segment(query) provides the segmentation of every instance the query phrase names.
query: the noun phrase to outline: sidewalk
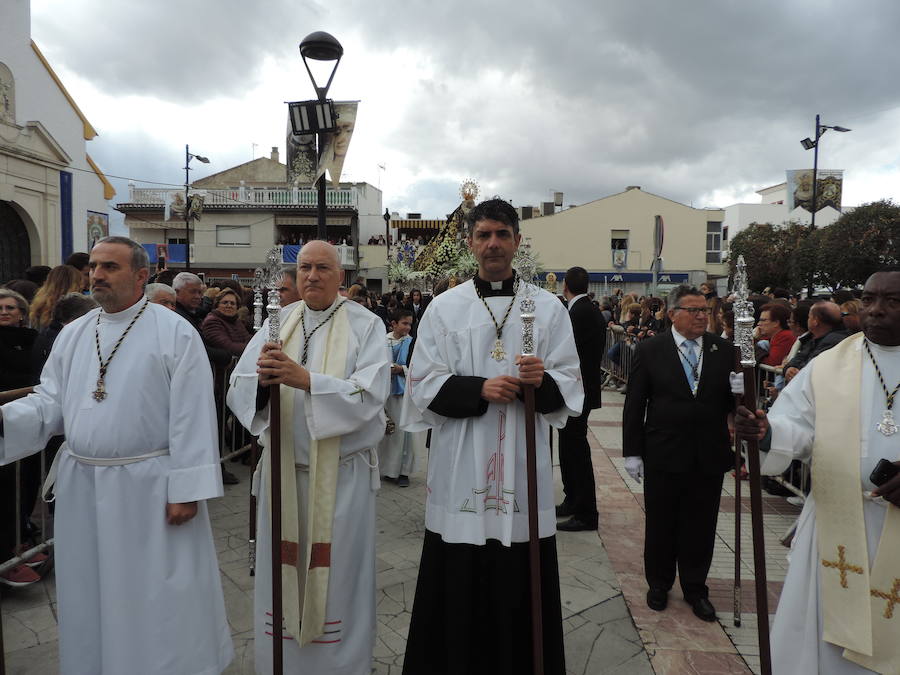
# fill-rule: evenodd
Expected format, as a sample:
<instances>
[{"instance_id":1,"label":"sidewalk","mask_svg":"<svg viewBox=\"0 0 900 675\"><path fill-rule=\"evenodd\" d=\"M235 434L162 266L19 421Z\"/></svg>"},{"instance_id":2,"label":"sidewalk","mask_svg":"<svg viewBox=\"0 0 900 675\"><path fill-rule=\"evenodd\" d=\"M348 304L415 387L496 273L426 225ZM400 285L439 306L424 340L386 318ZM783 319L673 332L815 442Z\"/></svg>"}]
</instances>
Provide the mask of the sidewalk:
<instances>
[{"instance_id":1,"label":"sidewalk","mask_svg":"<svg viewBox=\"0 0 900 675\"><path fill-rule=\"evenodd\" d=\"M711 599L719 613L719 623L700 622L674 590L667 610L659 614L646 608L642 559L643 537L642 487L625 474L621 457L621 413L624 396L604 390L604 407L590 414L591 443L600 514L600 536L591 532L557 534L567 667L571 675L758 672L749 505L746 499L742 524L743 627L732 627L733 545L733 479L726 475L715 555L710 576ZM377 606L378 632L374 654L374 674L398 675L401 671L424 529L424 455L408 489L385 483L377 496ZM241 485L226 487L225 497L209 503L228 614L237 656L226 674L253 673L252 578L248 571L248 470L240 464L229 463L228 468L241 477ZM21 590L3 589L2 606L7 672L11 675L43 675L58 672L54 579L52 573L40 583ZM778 541L800 510L779 498L765 496L766 537L770 608L773 614L786 569L785 550ZM561 482L556 468L557 500L561 500Z\"/></svg>"}]
</instances>

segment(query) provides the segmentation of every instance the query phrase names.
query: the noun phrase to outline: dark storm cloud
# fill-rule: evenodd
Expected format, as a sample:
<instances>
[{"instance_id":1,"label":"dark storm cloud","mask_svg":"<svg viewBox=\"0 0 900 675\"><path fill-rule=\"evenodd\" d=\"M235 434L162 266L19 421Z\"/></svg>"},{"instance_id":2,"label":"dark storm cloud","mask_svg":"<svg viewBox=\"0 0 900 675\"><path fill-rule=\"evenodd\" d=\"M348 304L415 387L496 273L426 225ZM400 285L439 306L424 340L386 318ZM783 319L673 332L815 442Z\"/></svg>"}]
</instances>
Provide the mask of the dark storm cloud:
<instances>
[{"instance_id":1,"label":"dark storm cloud","mask_svg":"<svg viewBox=\"0 0 900 675\"><path fill-rule=\"evenodd\" d=\"M783 169L812 162L796 141L809 134L817 110L835 115L833 122L847 124L855 116L893 107L900 103L900 93L885 83L883 72L894 72L900 58L893 45L900 6L885 0L850 6L833 2L699 2L687 4L644 0L639 2L489 3L411 3L403 7L402 17L364 2L341 4L347 13L367 18L354 26L371 37L371 49L399 44L426 53L434 67L434 78L405 93L410 103L403 123L387 144L411 149L437 171L457 170L485 181L503 183L508 192L527 202L546 198L550 189L564 189L567 202L582 202L638 184L687 203L720 188L745 188L783 179ZM525 82L523 97L506 101L482 83L490 71L498 71L505 82L519 77Z\"/></svg>"},{"instance_id":2,"label":"dark storm cloud","mask_svg":"<svg viewBox=\"0 0 900 675\"><path fill-rule=\"evenodd\" d=\"M861 127L879 125L878 112L900 106L900 93L886 76L900 67L895 33L900 21L900 5L892 0L840 3L833 0L776 1L698 0L693 2L568 0L556 3L521 0L430 2L423 0L340 0L336 2L269 0L261 2L172 0L150 3L133 0L104 3L100 12L87 11L88 2L60 3L62 16L35 16L35 32L50 59L115 94L145 93L169 102L193 104L215 97L236 98L256 83L265 58L296 54L298 39L315 29L329 30L347 46L339 77L354 70L379 83L378 95L395 103L399 122L377 139L376 145L404 154L415 179L387 198L386 206L435 216L450 210L457 197L453 188L450 203L438 208L449 187L432 176L469 176L519 204L548 200L551 190L564 190L566 203L581 203L620 191L632 183L679 201L701 205L717 190L742 193L784 180L784 169L812 165L797 141L812 134L813 117L820 111L827 123L855 127L851 143L829 139L824 166L833 167L840 147L854 148L841 159L848 170L894 138L866 136ZM403 59L423 61L429 75L398 88L394 77L420 66ZM158 167L128 153L136 176L170 175ZM367 58L377 52L396 55L387 71L367 72ZM387 106L370 95L362 106ZM115 139L133 148L133 139Z\"/></svg>"},{"instance_id":3,"label":"dark storm cloud","mask_svg":"<svg viewBox=\"0 0 900 675\"><path fill-rule=\"evenodd\" d=\"M142 0L118 0L96 4L95 11L90 11L88 2L69 3L53 15L33 13L33 32L52 61L93 82L100 90L113 91L120 95L141 94L190 105L215 96L237 97L254 83L259 68L266 56L296 49L309 24L320 21L321 13L316 2L277 0L249 3L238 0L216 0L212 2L193 0L146 2Z\"/></svg>"}]
</instances>

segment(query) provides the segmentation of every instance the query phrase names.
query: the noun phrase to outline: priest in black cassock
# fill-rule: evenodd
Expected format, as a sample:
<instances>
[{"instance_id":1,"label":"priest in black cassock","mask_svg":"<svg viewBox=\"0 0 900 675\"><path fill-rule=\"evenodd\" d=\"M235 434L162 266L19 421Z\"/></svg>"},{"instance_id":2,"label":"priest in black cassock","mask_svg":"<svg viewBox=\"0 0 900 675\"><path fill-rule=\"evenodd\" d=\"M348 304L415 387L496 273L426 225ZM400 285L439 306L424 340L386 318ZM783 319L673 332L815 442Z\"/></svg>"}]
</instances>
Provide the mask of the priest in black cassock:
<instances>
[{"instance_id":1,"label":"priest in black cassock","mask_svg":"<svg viewBox=\"0 0 900 675\"><path fill-rule=\"evenodd\" d=\"M532 671L527 497L523 384L535 385L539 525L544 641L544 672L548 675L565 673L555 529L556 521L547 425L563 427L569 416L580 415L583 399L578 357L566 308L551 294L540 289L535 298L535 356L522 357L521 308L524 284L516 278L511 262L520 242L517 211L502 199L489 199L467 213L468 243L479 264L478 276L435 297L422 319L408 378L401 426L412 431L433 427L427 480L426 531L403 672L407 675L475 674L516 675Z\"/></svg>"}]
</instances>

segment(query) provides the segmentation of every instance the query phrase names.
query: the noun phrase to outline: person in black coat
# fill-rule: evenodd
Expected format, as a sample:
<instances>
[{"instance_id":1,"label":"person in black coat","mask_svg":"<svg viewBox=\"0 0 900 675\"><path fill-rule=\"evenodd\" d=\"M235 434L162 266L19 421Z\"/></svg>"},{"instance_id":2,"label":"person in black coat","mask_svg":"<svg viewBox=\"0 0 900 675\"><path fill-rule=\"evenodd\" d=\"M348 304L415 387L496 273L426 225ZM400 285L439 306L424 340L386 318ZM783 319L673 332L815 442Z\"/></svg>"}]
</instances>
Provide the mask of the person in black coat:
<instances>
[{"instance_id":1,"label":"person in black coat","mask_svg":"<svg viewBox=\"0 0 900 675\"><path fill-rule=\"evenodd\" d=\"M557 516L569 519L558 524L557 529L563 531L597 530L598 522L594 477L589 444L587 438L587 423L590 410L601 407L601 384L602 376L600 364L605 345L605 328L602 315L587 295L589 276L583 267L572 267L565 273L563 292L567 301L577 351L579 356L582 379L585 395L581 416L569 418L565 427L559 431L559 458L565 498L556 508Z\"/></svg>"},{"instance_id":2,"label":"person in black coat","mask_svg":"<svg viewBox=\"0 0 900 675\"><path fill-rule=\"evenodd\" d=\"M702 620L715 621L715 610L708 599L707 576L712 559L718 512L724 473L733 467L733 456L727 420L734 407L729 378L734 365L734 346L706 330L708 309L704 295L695 289L680 285L670 293L668 307L673 329L638 344L633 360L623 415L623 452L628 473L638 481L643 474L646 523L644 561L648 586L647 603L650 608L661 612L667 605L667 591L673 586L677 567L684 598Z\"/></svg>"}]
</instances>

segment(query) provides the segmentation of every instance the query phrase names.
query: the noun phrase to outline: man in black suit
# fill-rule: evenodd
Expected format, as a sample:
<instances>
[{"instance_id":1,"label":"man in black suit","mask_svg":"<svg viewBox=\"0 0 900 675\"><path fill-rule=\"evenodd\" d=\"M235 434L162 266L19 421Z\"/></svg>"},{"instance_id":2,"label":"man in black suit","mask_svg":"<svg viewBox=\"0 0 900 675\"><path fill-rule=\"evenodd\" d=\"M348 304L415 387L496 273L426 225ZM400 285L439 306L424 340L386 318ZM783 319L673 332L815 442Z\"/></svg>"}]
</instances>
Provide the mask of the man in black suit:
<instances>
[{"instance_id":1,"label":"man in black suit","mask_svg":"<svg viewBox=\"0 0 900 675\"><path fill-rule=\"evenodd\" d=\"M706 330L708 316L705 296L695 289L680 285L669 294L668 314L673 328L638 345L632 364L623 416L625 469L638 481L643 474L646 523L644 561L648 586L647 601L649 608L660 611L666 607L668 590L673 586L677 566L684 597L701 620L715 621L715 610L708 599L707 576L712 559L717 519L724 473L734 465L727 420L734 406L729 377L734 365L734 346Z\"/></svg>"},{"instance_id":2,"label":"man in black suit","mask_svg":"<svg viewBox=\"0 0 900 675\"><path fill-rule=\"evenodd\" d=\"M570 417L565 427L559 431L559 448L560 466L565 497L562 503L556 507L557 517L569 517L557 526L557 530L568 531L597 530L598 520L594 478L589 445L587 439L587 423L590 410L601 407L601 373L600 362L605 342L605 328L602 322L602 316L587 295L589 276L583 267L572 267L565 273L563 293L566 298L580 364L581 373L585 396L581 416Z\"/></svg>"}]
</instances>

